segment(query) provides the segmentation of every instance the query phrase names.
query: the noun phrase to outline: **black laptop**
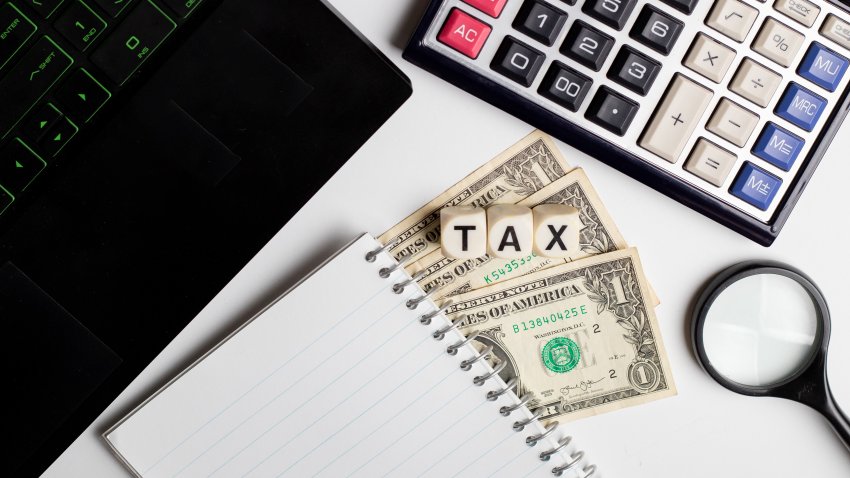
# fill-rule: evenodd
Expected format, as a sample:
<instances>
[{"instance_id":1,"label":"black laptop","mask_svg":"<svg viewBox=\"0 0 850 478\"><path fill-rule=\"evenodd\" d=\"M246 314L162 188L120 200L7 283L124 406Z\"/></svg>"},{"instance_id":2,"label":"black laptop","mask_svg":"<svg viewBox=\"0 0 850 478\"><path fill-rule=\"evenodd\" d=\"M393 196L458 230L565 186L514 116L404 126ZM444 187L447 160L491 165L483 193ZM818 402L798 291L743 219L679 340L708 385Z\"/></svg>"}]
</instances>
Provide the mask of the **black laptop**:
<instances>
[{"instance_id":1,"label":"black laptop","mask_svg":"<svg viewBox=\"0 0 850 478\"><path fill-rule=\"evenodd\" d=\"M408 79L319 0L0 0L0 318L3 322L4 394L5 476L32 476L44 470L412 93Z\"/></svg>"}]
</instances>

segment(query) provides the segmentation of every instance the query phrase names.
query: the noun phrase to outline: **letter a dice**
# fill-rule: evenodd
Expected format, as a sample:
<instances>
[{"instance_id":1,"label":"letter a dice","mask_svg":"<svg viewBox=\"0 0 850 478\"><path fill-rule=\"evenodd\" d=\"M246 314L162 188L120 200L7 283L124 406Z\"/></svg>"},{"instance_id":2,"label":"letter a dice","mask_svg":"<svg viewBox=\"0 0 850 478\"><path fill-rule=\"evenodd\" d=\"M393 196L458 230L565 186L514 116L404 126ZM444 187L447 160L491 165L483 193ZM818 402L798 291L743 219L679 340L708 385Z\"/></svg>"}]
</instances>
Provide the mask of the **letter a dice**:
<instances>
[{"instance_id":1,"label":"letter a dice","mask_svg":"<svg viewBox=\"0 0 850 478\"><path fill-rule=\"evenodd\" d=\"M572 206L561 204L542 204L533 208L534 232L534 240L533 250L535 254L545 257L566 258L573 256L579 252L579 234L583 226L580 217L579 210Z\"/></svg>"},{"instance_id":2,"label":"letter a dice","mask_svg":"<svg viewBox=\"0 0 850 478\"><path fill-rule=\"evenodd\" d=\"M530 255L532 251L533 215L530 208L516 205L495 205L487 209L487 222L488 226L487 245L487 252L491 257L508 258L520 258Z\"/></svg>"},{"instance_id":3,"label":"letter a dice","mask_svg":"<svg viewBox=\"0 0 850 478\"><path fill-rule=\"evenodd\" d=\"M453 259L468 259L480 257L486 255L486 243L487 231L486 214L484 209L468 206L445 207L440 211L441 227L441 244L443 256Z\"/></svg>"}]
</instances>

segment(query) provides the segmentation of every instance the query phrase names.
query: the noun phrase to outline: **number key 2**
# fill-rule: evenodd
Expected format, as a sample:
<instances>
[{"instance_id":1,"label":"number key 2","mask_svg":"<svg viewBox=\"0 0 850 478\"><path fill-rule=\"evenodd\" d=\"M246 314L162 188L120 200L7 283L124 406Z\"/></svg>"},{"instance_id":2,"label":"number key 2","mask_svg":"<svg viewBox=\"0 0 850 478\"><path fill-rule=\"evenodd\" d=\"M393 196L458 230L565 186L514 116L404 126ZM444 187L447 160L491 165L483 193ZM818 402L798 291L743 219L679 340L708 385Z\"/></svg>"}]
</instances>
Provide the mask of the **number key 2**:
<instances>
[{"instance_id":1,"label":"number key 2","mask_svg":"<svg viewBox=\"0 0 850 478\"><path fill-rule=\"evenodd\" d=\"M560 52L583 65L599 72L614 44L614 39L609 36L602 33L581 21L576 21L570 30L563 45L561 47Z\"/></svg>"}]
</instances>

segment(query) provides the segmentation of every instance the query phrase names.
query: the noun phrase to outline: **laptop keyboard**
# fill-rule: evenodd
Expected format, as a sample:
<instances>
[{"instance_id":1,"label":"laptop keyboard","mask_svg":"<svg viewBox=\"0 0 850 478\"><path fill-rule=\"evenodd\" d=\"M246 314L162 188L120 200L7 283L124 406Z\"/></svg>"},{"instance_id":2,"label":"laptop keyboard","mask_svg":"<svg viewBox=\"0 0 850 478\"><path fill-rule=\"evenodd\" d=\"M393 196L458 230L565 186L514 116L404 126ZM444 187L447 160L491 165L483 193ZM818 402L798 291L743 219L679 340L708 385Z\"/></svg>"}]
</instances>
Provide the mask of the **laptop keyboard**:
<instances>
[{"instance_id":1,"label":"laptop keyboard","mask_svg":"<svg viewBox=\"0 0 850 478\"><path fill-rule=\"evenodd\" d=\"M54 162L81 131L89 127L103 109L127 83L141 66L195 9L202 0L0 0L0 215L21 198L49 165Z\"/></svg>"},{"instance_id":2,"label":"laptop keyboard","mask_svg":"<svg viewBox=\"0 0 850 478\"><path fill-rule=\"evenodd\" d=\"M735 208L752 221L770 224L805 165L804 159L816 148L838 110L850 79L850 16L835 4L802 0L433 0L429 23L412 42L443 57L439 60L422 60L422 65L438 74L465 76L464 88L488 98L498 97L498 105L531 121L549 116L531 112L541 108L629 155L653 166L654 186L663 189L670 176L710 199L697 208ZM586 138L560 136L565 141L583 143ZM500 92L477 92L491 85Z\"/></svg>"}]
</instances>

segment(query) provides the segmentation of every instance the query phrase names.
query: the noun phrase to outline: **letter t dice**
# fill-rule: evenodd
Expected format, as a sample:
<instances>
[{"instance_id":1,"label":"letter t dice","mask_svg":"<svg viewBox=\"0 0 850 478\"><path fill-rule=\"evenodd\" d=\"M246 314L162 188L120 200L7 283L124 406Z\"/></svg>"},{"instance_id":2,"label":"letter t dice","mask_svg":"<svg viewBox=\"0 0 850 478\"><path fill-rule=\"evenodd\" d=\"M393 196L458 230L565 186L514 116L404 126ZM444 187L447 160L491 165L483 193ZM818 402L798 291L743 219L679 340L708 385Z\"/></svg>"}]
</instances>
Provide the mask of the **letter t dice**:
<instances>
[{"instance_id":1,"label":"letter t dice","mask_svg":"<svg viewBox=\"0 0 850 478\"><path fill-rule=\"evenodd\" d=\"M486 255L487 231L487 217L484 209L467 206L444 207L440 212L441 226L441 244L443 256L453 259L471 259Z\"/></svg>"}]
</instances>

